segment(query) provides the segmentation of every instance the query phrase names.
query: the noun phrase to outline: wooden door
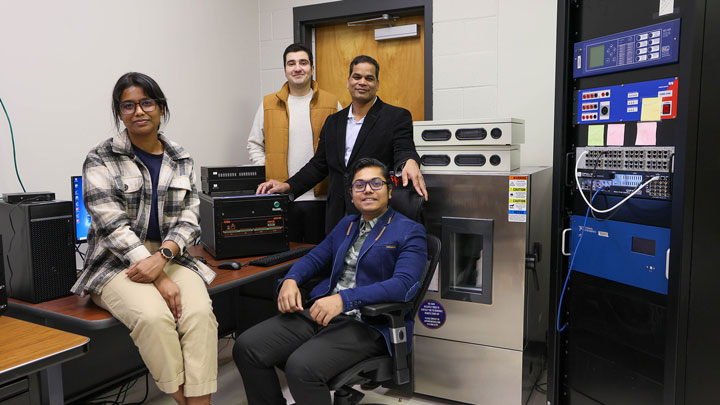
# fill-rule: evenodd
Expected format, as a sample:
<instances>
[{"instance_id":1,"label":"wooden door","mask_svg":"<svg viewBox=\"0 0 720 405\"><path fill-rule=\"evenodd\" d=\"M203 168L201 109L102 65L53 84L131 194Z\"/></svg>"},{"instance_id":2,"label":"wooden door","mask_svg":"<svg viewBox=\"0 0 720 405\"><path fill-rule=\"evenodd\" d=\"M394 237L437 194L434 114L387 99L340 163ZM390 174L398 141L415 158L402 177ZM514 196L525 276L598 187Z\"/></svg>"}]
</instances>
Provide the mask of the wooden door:
<instances>
[{"instance_id":1,"label":"wooden door","mask_svg":"<svg viewBox=\"0 0 720 405\"><path fill-rule=\"evenodd\" d=\"M354 57L362 54L370 56L377 60L380 66L378 95L384 102L408 109L411 113L414 121L424 121L424 20L422 15L400 17L393 25L418 24L419 37L375 41L373 31L382 26L348 26L345 22L332 25L315 27L315 43L316 77L320 88L335 94L345 108L352 102L347 89L347 79L349 75L349 65Z\"/></svg>"}]
</instances>

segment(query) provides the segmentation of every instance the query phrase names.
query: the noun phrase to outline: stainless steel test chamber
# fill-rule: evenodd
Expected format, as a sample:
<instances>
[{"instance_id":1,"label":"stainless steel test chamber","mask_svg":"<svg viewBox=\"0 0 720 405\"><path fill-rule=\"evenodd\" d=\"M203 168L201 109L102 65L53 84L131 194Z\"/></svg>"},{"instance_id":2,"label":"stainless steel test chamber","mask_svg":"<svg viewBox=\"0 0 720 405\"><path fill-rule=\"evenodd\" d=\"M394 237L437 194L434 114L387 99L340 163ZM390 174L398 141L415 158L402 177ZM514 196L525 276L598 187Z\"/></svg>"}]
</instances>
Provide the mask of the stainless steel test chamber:
<instances>
[{"instance_id":1,"label":"stainless steel test chamber","mask_svg":"<svg viewBox=\"0 0 720 405\"><path fill-rule=\"evenodd\" d=\"M437 283L432 284L416 321L414 340L414 392L474 404L520 404L527 400L543 367L547 344L550 232L551 168L528 168L501 173L481 172L447 173L424 172L430 198L425 207L428 232L442 238L442 256L436 276Z\"/></svg>"}]
</instances>

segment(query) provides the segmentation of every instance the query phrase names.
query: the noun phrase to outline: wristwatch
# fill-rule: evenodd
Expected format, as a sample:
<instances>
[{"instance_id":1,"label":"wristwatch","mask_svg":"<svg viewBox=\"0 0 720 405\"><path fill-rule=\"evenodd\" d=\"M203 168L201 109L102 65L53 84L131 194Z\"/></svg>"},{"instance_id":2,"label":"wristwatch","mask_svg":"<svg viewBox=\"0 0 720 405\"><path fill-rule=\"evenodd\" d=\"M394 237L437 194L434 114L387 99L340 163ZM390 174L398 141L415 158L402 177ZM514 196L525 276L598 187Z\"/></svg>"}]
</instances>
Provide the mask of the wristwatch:
<instances>
[{"instance_id":1,"label":"wristwatch","mask_svg":"<svg viewBox=\"0 0 720 405\"><path fill-rule=\"evenodd\" d=\"M166 247L160 247L157 252L160 252L163 257L169 261L173 259L174 257L172 250Z\"/></svg>"}]
</instances>

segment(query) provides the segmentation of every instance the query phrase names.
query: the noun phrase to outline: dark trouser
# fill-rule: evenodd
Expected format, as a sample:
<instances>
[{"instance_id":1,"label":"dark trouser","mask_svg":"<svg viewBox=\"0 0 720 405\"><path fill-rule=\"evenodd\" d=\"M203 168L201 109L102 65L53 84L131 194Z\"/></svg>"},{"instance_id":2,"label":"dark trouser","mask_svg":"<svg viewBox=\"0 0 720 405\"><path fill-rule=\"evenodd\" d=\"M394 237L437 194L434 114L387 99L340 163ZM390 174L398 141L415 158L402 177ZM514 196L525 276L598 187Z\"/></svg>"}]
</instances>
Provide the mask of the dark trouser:
<instances>
[{"instance_id":1,"label":"dark trouser","mask_svg":"<svg viewBox=\"0 0 720 405\"><path fill-rule=\"evenodd\" d=\"M289 240L294 242L318 244L326 237L325 229L326 201L297 201L290 203L288 216L289 222L288 226Z\"/></svg>"},{"instance_id":2,"label":"dark trouser","mask_svg":"<svg viewBox=\"0 0 720 405\"><path fill-rule=\"evenodd\" d=\"M233 348L233 357L242 377L249 405L271 405L286 404L274 367L285 363L285 371L290 391L297 405L316 405L331 404L330 393L327 382L344 370L365 359L381 355L387 354L387 346L381 333L350 316L342 314L335 317L326 328L314 323L307 309L302 312L278 315L251 328L238 337Z\"/></svg>"}]
</instances>

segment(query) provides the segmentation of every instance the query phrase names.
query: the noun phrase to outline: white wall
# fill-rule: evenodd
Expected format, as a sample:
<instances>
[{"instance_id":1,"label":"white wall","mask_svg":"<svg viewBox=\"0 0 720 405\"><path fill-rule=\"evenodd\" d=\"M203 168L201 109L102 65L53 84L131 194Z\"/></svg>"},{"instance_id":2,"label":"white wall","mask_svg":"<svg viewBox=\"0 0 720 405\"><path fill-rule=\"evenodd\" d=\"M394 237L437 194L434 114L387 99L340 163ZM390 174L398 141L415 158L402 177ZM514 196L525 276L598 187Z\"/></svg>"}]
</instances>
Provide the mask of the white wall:
<instances>
[{"instance_id":1,"label":"white wall","mask_svg":"<svg viewBox=\"0 0 720 405\"><path fill-rule=\"evenodd\" d=\"M511 116L524 119L526 123L526 142L521 148L523 165L552 165L555 60L556 6L555 0L433 0L433 119L501 117ZM293 41L292 24L292 7L327 2L323 1L275 0L258 0L260 33L261 77L260 96L275 91L285 81L282 70L282 50Z\"/></svg>"},{"instance_id":2,"label":"white wall","mask_svg":"<svg viewBox=\"0 0 720 405\"><path fill-rule=\"evenodd\" d=\"M331 2L326 0L258 0L258 19L260 46L260 91L257 95L256 109L259 104L262 96L279 90L286 80L283 70L283 53L286 47L294 42L292 7Z\"/></svg>"},{"instance_id":3,"label":"white wall","mask_svg":"<svg viewBox=\"0 0 720 405\"><path fill-rule=\"evenodd\" d=\"M122 1L70 0L37 0L33 1L3 1L0 13L0 92L13 124L20 176L28 191L51 190L61 199L70 199L69 176L80 174L82 162L89 148L115 133L110 110L112 88L119 76L128 71L138 71L148 74L158 82L168 98L171 117L165 133L185 147L195 159L198 178L200 165L237 164L247 163L246 140L256 106L260 80L257 0L226 0L200 1L184 0ZM9 129L4 114L0 118L0 192L21 192L20 186L14 173Z\"/></svg>"},{"instance_id":4,"label":"white wall","mask_svg":"<svg viewBox=\"0 0 720 405\"><path fill-rule=\"evenodd\" d=\"M61 198L69 198L69 175L79 174L84 156L91 147L114 133L110 108L111 90L119 75L131 70L147 73L158 81L170 101L171 119L165 132L188 149L199 166L248 163L245 140L261 95L277 90L285 80L282 71L282 50L293 41L292 7L325 2L321 0L215 0L207 2L171 0L109 2L90 0L39 0L19 2L3 1L0 16L0 93L13 122L20 175L28 191L51 190ZM513 116L526 119L526 143L522 148L523 165L550 165L552 161L556 6L552 0L435 0L433 7L434 118L438 119ZM21 192L13 170L10 134L4 116L0 114L0 192Z\"/></svg>"},{"instance_id":5,"label":"white wall","mask_svg":"<svg viewBox=\"0 0 720 405\"><path fill-rule=\"evenodd\" d=\"M553 0L499 0L498 45L498 115L503 116L513 115L525 119L526 141L521 149L523 165L535 165L552 166L552 154L554 138L555 65L556 45L557 2Z\"/></svg>"}]
</instances>

